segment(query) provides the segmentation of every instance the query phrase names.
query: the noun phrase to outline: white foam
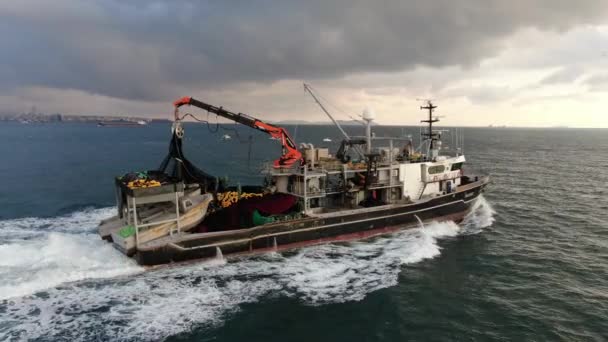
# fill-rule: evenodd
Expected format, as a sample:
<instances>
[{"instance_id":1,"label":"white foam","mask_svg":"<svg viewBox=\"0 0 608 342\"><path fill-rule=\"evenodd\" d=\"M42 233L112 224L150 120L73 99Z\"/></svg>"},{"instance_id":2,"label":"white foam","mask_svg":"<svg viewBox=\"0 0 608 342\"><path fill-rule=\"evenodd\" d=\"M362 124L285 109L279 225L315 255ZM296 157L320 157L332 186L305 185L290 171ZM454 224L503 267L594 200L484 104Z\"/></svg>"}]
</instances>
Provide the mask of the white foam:
<instances>
[{"instance_id":1,"label":"white foam","mask_svg":"<svg viewBox=\"0 0 608 342\"><path fill-rule=\"evenodd\" d=\"M363 299L367 293L378 289L396 285L401 265L418 262L425 259L432 258L440 254L440 248L437 243L438 238L456 235L460 228L454 222L431 222L423 228L404 231L390 236L380 238L370 241L361 241L348 244L331 244L302 249L295 257L286 258L283 266L279 268L279 274L288 287L293 289L303 299L312 304L317 304L331 302L342 302Z\"/></svg>"},{"instance_id":2,"label":"white foam","mask_svg":"<svg viewBox=\"0 0 608 342\"><path fill-rule=\"evenodd\" d=\"M277 283L270 279L256 279L236 280L234 272L236 268L228 266L217 275L217 269L193 265L172 269L165 269L111 281L78 284L49 290L44 295L14 299L8 305L9 317L0 317L13 324L10 330L22 332L21 338L48 338L69 336L76 333L75 340L161 340L169 336L191 329L193 325L218 325L224 316L238 309L239 304L255 301L269 291L279 290Z\"/></svg>"},{"instance_id":3,"label":"white foam","mask_svg":"<svg viewBox=\"0 0 608 342\"><path fill-rule=\"evenodd\" d=\"M86 279L111 277L135 273L144 270L131 260L125 257L97 236L89 233L93 231L101 219L111 216L114 211L112 207L101 209L89 209L54 218L28 218L0 221L0 235L4 244L0 244L0 300L17 296L22 296L70 282Z\"/></svg>"},{"instance_id":4,"label":"white foam","mask_svg":"<svg viewBox=\"0 0 608 342\"><path fill-rule=\"evenodd\" d=\"M24 241L0 251L1 267L28 271L33 275L2 274L13 278L8 288L15 296L22 285L25 293L30 293L39 288L48 289L35 295L12 298L0 303L0 321L5 322L5 330L17 339L53 338L70 336L74 340L113 340L118 339L159 340L191 329L195 326L220 324L244 303L254 302L271 296L290 296L310 305L361 300L370 292L397 284L399 273L405 265L440 256L439 240L465 233L477 224L491 224L493 212L488 203L483 200L476 205L475 210L460 227L453 222L427 223L424 228L413 229L366 241L314 246L286 253L274 253L227 262L221 261L166 267L125 277L106 278L131 272L138 272L138 268L119 255L115 259L111 247L102 243L95 235L83 234L50 233L45 238L32 241L30 246ZM27 246L27 257L21 261L10 258L15 248ZM49 272L42 267L28 265L43 262L46 257L53 262L46 262ZM65 283L73 279L81 281ZM51 221L50 226L59 227Z\"/></svg>"},{"instance_id":5,"label":"white foam","mask_svg":"<svg viewBox=\"0 0 608 342\"><path fill-rule=\"evenodd\" d=\"M5 242L39 237L42 233L54 232L77 233L93 232L100 221L115 214L116 209L112 207L96 209L87 209L75 212L68 215L57 217L47 218L29 217L0 221L0 242Z\"/></svg>"},{"instance_id":6,"label":"white foam","mask_svg":"<svg viewBox=\"0 0 608 342\"><path fill-rule=\"evenodd\" d=\"M78 235L59 233L51 233L40 239L36 239L15 243L0 245L0 300L8 298L30 294L65 283L86 279L111 277L141 272L143 269L135 264L133 260L127 258L97 236L92 234Z\"/></svg>"},{"instance_id":7,"label":"white foam","mask_svg":"<svg viewBox=\"0 0 608 342\"><path fill-rule=\"evenodd\" d=\"M476 234L480 232L484 229L490 227L493 223L495 221L494 216L496 213L489 202L485 198L482 194L477 199L473 205L469 214L467 215L462 223L463 231L466 234Z\"/></svg>"}]
</instances>

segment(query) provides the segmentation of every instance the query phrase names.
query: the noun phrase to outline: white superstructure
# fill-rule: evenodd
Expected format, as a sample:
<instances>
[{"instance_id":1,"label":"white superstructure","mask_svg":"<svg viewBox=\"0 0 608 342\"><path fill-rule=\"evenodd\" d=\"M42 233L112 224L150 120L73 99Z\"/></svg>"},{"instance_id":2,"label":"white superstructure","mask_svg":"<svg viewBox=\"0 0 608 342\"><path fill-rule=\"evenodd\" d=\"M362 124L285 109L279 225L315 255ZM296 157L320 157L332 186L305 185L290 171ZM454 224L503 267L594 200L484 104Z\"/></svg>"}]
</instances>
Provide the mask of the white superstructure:
<instances>
[{"instance_id":1,"label":"white superstructure","mask_svg":"<svg viewBox=\"0 0 608 342\"><path fill-rule=\"evenodd\" d=\"M297 169L281 170L269 170L270 180L277 191L300 197L304 206L304 212L311 214L352 209L363 206L375 206L423 201L431 197L452 193L463 184L463 175L462 168L466 160L460 148L453 149L450 155L442 153L441 132L433 129L432 124L439 121L432 113L436 107L429 101L426 106L420 108L430 111L428 119L421 121L429 124L427 129L422 133L422 144L417 150L413 148L411 138L385 137L374 137L372 130L373 112L366 110L362 116L366 126L366 135L362 137L349 137L344 140L340 149L335 156L331 155L327 148L316 148L311 144L301 144L300 148L304 159L304 164ZM373 147L372 141L387 142L389 146ZM351 156L346 156L349 147L352 153L357 160L351 160Z\"/></svg>"}]
</instances>

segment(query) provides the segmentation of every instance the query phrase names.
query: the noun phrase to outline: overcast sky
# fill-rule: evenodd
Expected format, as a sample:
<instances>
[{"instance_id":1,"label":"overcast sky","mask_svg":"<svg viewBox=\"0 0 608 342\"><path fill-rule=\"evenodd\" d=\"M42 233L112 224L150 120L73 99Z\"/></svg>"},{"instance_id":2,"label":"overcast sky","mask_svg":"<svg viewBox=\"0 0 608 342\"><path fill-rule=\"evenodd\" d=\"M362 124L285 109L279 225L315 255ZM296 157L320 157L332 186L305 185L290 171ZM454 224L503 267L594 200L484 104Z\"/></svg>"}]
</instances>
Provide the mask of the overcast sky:
<instances>
[{"instance_id":1,"label":"overcast sky","mask_svg":"<svg viewBox=\"0 0 608 342\"><path fill-rule=\"evenodd\" d=\"M171 117L171 101L186 94L234 111L245 112L267 120L325 120L324 115L303 90L302 81L310 83L337 108L358 116L366 107L374 110L380 124L416 124L420 118L418 98L435 98L446 125L572 126L608 128L608 0L457 0L338 1L322 0L292 1L254 1L1 0L0 5L0 112L27 112L34 106L41 112ZM349 119L337 109L331 108L339 119Z\"/></svg>"}]
</instances>

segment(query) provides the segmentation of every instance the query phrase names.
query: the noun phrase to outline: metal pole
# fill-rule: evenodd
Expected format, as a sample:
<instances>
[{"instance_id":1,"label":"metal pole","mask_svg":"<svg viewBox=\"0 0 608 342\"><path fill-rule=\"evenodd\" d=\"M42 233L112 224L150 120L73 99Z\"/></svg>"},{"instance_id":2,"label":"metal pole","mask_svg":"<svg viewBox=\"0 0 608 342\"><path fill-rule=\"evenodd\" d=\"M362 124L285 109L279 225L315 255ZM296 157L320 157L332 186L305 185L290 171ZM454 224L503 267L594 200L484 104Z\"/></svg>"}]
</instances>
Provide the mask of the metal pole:
<instances>
[{"instance_id":1,"label":"metal pole","mask_svg":"<svg viewBox=\"0 0 608 342\"><path fill-rule=\"evenodd\" d=\"M461 134L462 144L462 153L464 156L464 130Z\"/></svg>"},{"instance_id":2,"label":"metal pole","mask_svg":"<svg viewBox=\"0 0 608 342\"><path fill-rule=\"evenodd\" d=\"M312 90L308 84L304 83L304 88L313 98L323 111L331 120L334 124L339 130L347 141L351 140L350 136L344 131L340 125L323 105L314 94ZM359 146L354 146L354 150L358 153L359 153L362 158L364 155Z\"/></svg>"},{"instance_id":3,"label":"metal pole","mask_svg":"<svg viewBox=\"0 0 608 342\"><path fill-rule=\"evenodd\" d=\"M137 220L136 203L135 198L133 197L131 197L133 208L133 218L135 230L135 233L136 246L137 250L139 246L138 229L139 229Z\"/></svg>"},{"instance_id":4,"label":"metal pole","mask_svg":"<svg viewBox=\"0 0 608 342\"><path fill-rule=\"evenodd\" d=\"M389 141L389 149L390 147L389 156L389 187L390 191L392 191L393 175L393 167L392 169L393 163L393 141L391 138ZM392 199L392 195L389 194L389 199Z\"/></svg>"},{"instance_id":5,"label":"metal pole","mask_svg":"<svg viewBox=\"0 0 608 342\"><path fill-rule=\"evenodd\" d=\"M303 189L305 213L309 212L308 211L308 207L307 190L307 169L305 166L304 170Z\"/></svg>"},{"instance_id":6,"label":"metal pole","mask_svg":"<svg viewBox=\"0 0 608 342\"><path fill-rule=\"evenodd\" d=\"M366 137L367 141L366 150L367 154L371 154L371 139L372 141L371 134L371 120L367 120L366 133Z\"/></svg>"},{"instance_id":7,"label":"metal pole","mask_svg":"<svg viewBox=\"0 0 608 342\"><path fill-rule=\"evenodd\" d=\"M342 128L339 124L333 117L326 109L314 94L310 88L309 84L304 83L304 89L312 96L315 101L325 113L337 127L345 138L350 141L350 137L348 135Z\"/></svg>"},{"instance_id":8,"label":"metal pole","mask_svg":"<svg viewBox=\"0 0 608 342\"><path fill-rule=\"evenodd\" d=\"M127 209L127 225L130 225L131 223L131 218L130 201L130 196L127 195L126 199Z\"/></svg>"},{"instance_id":9,"label":"metal pole","mask_svg":"<svg viewBox=\"0 0 608 342\"><path fill-rule=\"evenodd\" d=\"M177 190L175 193L176 205L176 222L177 230L178 234L181 233L180 215L179 210L179 198ZM170 234L172 236L173 231L171 229Z\"/></svg>"}]
</instances>

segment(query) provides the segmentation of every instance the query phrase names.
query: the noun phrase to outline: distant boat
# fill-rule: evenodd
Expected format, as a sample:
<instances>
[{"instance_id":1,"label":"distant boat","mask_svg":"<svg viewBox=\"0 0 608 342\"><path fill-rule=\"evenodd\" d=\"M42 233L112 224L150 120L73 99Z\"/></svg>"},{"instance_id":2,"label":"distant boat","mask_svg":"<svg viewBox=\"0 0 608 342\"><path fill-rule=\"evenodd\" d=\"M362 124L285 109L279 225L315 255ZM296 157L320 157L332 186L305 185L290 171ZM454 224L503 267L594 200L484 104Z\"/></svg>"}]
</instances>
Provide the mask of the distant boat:
<instances>
[{"instance_id":1,"label":"distant boat","mask_svg":"<svg viewBox=\"0 0 608 342\"><path fill-rule=\"evenodd\" d=\"M227 134L226 134L224 135L223 135L221 139L224 140L231 140L231 136Z\"/></svg>"},{"instance_id":2,"label":"distant boat","mask_svg":"<svg viewBox=\"0 0 608 342\"><path fill-rule=\"evenodd\" d=\"M324 138L323 141L324 142L332 142L332 139L328 138Z\"/></svg>"},{"instance_id":3,"label":"distant boat","mask_svg":"<svg viewBox=\"0 0 608 342\"><path fill-rule=\"evenodd\" d=\"M120 120L100 121L99 121L97 125L100 126L105 126L109 127L116 126L122 126L129 127L142 126L147 125L147 122L143 120L136 121L132 121L121 119Z\"/></svg>"}]
</instances>

